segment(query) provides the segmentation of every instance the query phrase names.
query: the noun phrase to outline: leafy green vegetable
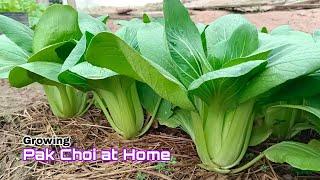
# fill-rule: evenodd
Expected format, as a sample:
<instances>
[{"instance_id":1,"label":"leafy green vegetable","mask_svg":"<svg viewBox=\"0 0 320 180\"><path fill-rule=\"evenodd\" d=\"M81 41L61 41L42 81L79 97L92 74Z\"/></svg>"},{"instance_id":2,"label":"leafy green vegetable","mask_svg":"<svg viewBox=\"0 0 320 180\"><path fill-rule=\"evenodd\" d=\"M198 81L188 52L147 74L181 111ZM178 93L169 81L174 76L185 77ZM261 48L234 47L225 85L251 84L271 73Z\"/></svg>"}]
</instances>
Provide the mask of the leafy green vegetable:
<instances>
[{"instance_id":1,"label":"leafy green vegetable","mask_svg":"<svg viewBox=\"0 0 320 180\"><path fill-rule=\"evenodd\" d=\"M36 53L46 46L66 41L73 40L71 39L79 40L81 36L81 32L78 23L78 14L71 6L51 5L45 12L39 21L35 29L34 37L33 42L33 49L34 53Z\"/></svg>"},{"instance_id":2,"label":"leafy green vegetable","mask_svg":"<svg viewBox=\"0 0 320 180\"><path fill-rule=\"evenodd\" d=\"M71 85L85 91L89 90L93 91L95 100L104 113L114 130L124 137L126 139L131 139L143 135L151 126L156 116L159 118L170 112L162 110L172 104L162 103L162 100L151 90L147 87L143 86L137 87L136 79L123 76L108 69L91 65L91 64L87 62L96 61L89 56L82 56L85 54L88 44L91 44L93 35L99 32L111 34L102 29L92 28L85 30L93 33L87 33L83 36L64 63L59 78L60 81ZM137 46L136 39L136 32L144 22L136 19L126 23L130 24L130 26L124 25L116 34L134 48ZM143 104L146 103L154 105L153 107L146 109L152 114L152 118L148 122L144 122L144 116L140 98ZM116 53L113 48L108 51L102 52L109 55L107 56L112 56ZM87 21L92 25L86 26L88 27L92 26L99 27L91 23L94 21ZM138 88L140 90L141 96L138 95ZM149 100L156 100L155 105L154 102ZM103 43L108 43L108 41L104 41ZM144 96L145 92L148 96ZM151 97L148 95L154 95Z\"/></svg>"},{"instance_id":3,"label":"leafy green vegetable","mask_svg":"<svg viewBox=\"0 0 320 180\"><path fill-rule=\"evenodd\" d=\"M131 77L137 80L142 80L149 83L147 84L154 89L157 89L157 93L170 99L177 104L188 108L192 108L192 106L187 98L187 95L181 84L161 67L155 65L153 66L151 65L152 61L147 62L145 58L141 57L138 52L133 49L122 40L118 37L113 34L107 32L103 32L96 35L92 40L86 54L86 58L88 62L96 66L100 66L104 67L104 64L110 63L109 69L121 74ZM118 51L114 51L114 49L121 49ZM165 73L161 75L161 71ZM151 73L154 76L150 76ZM140 74L143 77L139 77ZM144 72L149 72L145 74Z\"/></svg>"},{"instance_id":4,"label":"leafy green vegetable","mask_svg":"<svg viewBox=\"0 0 320 180\"><path fill-rule=\"evenodd\" d=\"M86 54L87 61L96 66L109 69L122 75L144 82L163 98L167 100L177 107L172 116L161 122L171 127L179 126L190 135L195 143L204 168L223 173L234 172L248 167L251 163L239 168L232 170L242 159L250 142L260 143L261 139L265 140L272 132L267 128L258 129L259 138L251 140L253 129L254 120L257 114L256 109L261 108L260 99L276 88L290 81L304 77L320 69L320 50L310 35L286 28L275 30L269 34L260 32L249 22L240 15L227 15L213 22L201 33L203 28L199 28L191 21L187 11L179 0L164 0L164 7L165 23L150 22L137 30L137 36L133 42L127 42L110 33L100 33L93 37ZM132 27L135 25L127 22L126 26ZM304 168L314 169L306 165Z\"/></svg>"},{"instance_id":5,"label":"leafy green vegetable","mask_svg":"<svg viewBox=\"0 0 320 180\"><path fill-rule=\"evenodd\" d=\"M149 112L153 112L155 109L159 109L158 110L155 114L160 123L161 124L173 115L173 109L174 109L173 105L169 102L165 100L160 97L147 85L143 83L137 83L137 86L138 92L142 106ZM158 108L156 107L159 106Z\"/></svg>"},{"instance_id":6,"label":"leafy green vegetable","mask_svg":"<svg viewBox=\"0 0 320 180\"><path fill-rule=\"evenodd\" d=\"M320 171L320 142L317 140L313 140L306 144L295 142L285 141L278 144L274 145L266 150L264 153L268 159L274 162L279 163L283 163L285 162L296 168L298 168L304 170Z\"/></svg>"},{"instance_id":7,"label":"leafy green vegetable","mask_svg":"<svg viewBox=\"0 0 320 180\"><path fill-rule=\"evenodd\" d=\"M268 92L264 97L259 100L258 104L260 104L263 112L261 113L266 117L255 124L256 129L252 135L252 141L255 141L256 143L251 142L250 145L254 145L263 141L271 135L283 140L287 140L304 130L312 129L320 133L320 123L319 119L320 101L319 97L320 93L320 86L319 88L320 78L319 73L313 73L313 74L287 82L276 88ZM261 134L265 134L265 136L261 138Z\"/></svg>"},{"instance_id":8,"label":"leafy green vegetable","mask_svg":"<svg viewBox=\"0 0 320 180\"><path fill-rule=\"evenodd\" d=\"M11 41L5 35L1 35L0 38L0 77L1 79L8 78L9 75L9 71L17 65L26 63L28 57L28 53L27 53L17 45Z\"/></svg>"},{"instance_id":9,"label":"leafy green vegetable","mask_svg":"<svg viewBox=\"0 0 320 180\"><path fill-rule=\"evenodd\" d=\"M48 8L37 24L35 32L20 23L8 18L1 16L3 20L0 24L1 30L7 38L2 38L0 43L8 43L4 46L1 46L2 56L5 55L0 60L2 78L8 78L11 85L20 88L35 82L42 84L53 112L57 116L63 118L68 118L81 115L87 110L90 105L87 94L79 91L70 86L60 83L58 79L62 64L76 45L76 41L81 35L80 29L78 23L78 15L76 11L68 6L54 5Z\"/></svg>"},{"instance_id":10,"label":"leafy green vegetable","mask_svg":"<svg viewBox=\"0 0 320 180\"><path fill-rule=\"evenodd\" d=\"M26 26L22 24L17 22L14 20L2 15L0 15L0 32L2 32L4 34L12 41L24 50L30 53L31 51L32 53L32 42L33 36L34 34L32 30Z\"/></svg>"}]
</instances>

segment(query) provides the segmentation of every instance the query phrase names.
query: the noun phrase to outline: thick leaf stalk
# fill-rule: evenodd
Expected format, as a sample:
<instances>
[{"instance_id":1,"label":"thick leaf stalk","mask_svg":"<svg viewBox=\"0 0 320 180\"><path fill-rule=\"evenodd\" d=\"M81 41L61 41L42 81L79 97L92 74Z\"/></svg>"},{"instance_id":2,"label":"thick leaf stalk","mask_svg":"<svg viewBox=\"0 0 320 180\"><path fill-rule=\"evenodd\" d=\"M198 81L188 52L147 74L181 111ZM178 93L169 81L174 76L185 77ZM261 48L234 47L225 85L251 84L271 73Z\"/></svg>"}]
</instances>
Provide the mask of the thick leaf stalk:
<instances>
[{"instance_id":1,"label":"thick leaf stalk","mask_svg":"<svg viewBox=\"0 0 320 180\"><path fill-rule=\"evenodd\" d=\"M238 165L245 154L250 140L254 117L254 113L253 109L254 105L254 101L252 100L241 104L232 109L227 109L223 104L218 101L216 101L207 107L206 113L202 117L195 115L191 115L193 132L194 134L193 138L197 147L198 153L203 164L201 165L206 169L222 173L226 173L230 172L230 169ZM200 127L199 119L196 118L202 118L202 127Z\"/></svg>"},{"instance_id":2,"label":"thick leaf stalk","mask_svg":"<svg viewBox=\"0 0 320 180\"><path fill-rule=\"evenodd\" d=\"M70 118L78 116L80 116L87 111L91 104L89 99L87 93L84 93L70 86L60 84L60 85L57 86L43 85L44 90L48 100L49 104L54 115L61 118Z\"/></svg>"},{"instance_id":3,"label":"thick leaf stalk","mask_svg":"<svg viewBox=\"0 0 320 180\"><path fill-rule=\"evenodd\" d=\"M126 139L131 139L139 136L144 124L144 116L142 107L139 98L136 87L136 83L134 80L121 77L115 77L107 79L106 88L102 89L95 89L95 99L98 103L100 107L103 111L108 121L115 131L121 135Z\"/></svg>"}]
</instances>

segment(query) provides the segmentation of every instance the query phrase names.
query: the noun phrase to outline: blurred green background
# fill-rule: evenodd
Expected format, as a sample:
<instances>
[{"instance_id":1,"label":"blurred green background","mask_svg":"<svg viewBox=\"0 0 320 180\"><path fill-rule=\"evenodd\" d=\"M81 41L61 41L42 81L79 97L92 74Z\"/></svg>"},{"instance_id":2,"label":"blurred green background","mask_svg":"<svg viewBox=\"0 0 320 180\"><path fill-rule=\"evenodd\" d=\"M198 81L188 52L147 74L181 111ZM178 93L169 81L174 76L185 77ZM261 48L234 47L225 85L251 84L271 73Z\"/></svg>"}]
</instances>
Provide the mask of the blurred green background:
<instances>
[{"instance_id":1,"label":"blurred green background","mask_svg":"<svg viewBox=\"0 0 320 180\"><path fill-rule=\"evenodd\" d=\"M3 12L22 12L27 14L28 16L29 24L31 27L35 25L38 21L42 14L46 8L46 5L37 3L36 0L0 0L0 13Z\"/></svg>"}]
</instances>

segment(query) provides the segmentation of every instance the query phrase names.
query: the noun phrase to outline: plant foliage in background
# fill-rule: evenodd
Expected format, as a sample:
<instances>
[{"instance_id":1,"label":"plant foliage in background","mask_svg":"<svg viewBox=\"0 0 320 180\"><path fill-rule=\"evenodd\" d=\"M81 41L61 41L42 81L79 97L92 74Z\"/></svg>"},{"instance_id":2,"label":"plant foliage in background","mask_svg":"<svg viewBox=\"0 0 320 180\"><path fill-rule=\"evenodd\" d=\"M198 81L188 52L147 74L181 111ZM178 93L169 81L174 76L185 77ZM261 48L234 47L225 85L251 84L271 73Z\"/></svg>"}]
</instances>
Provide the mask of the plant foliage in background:
<instances>
[{"instance_id":1,"label":"plant foliage in background","mask_svg":"<svg viewBox=\"0 0 320 180\"><path fill-rule=\"evenodd\" d=\"M28 14L29 22L30 26L32 27L36 24L46 8L46 6L42 4L39 4L35 1L37 0L0 0L0 12L24 12Z\"/></svg>"}]
</instances>

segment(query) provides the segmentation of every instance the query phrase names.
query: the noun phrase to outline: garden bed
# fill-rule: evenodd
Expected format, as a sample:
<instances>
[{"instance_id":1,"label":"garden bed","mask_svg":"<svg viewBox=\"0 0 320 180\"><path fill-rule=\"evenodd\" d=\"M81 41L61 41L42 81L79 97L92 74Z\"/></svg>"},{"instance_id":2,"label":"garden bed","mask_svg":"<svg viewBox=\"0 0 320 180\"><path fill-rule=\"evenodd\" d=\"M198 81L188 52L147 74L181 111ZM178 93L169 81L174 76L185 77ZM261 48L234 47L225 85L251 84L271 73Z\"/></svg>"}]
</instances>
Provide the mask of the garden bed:
<instances>
[{"instance_id":1,"label":"garden bed","mask_svg":"<svg viewBox=\"0 0 320 180\"><path fill-rule=\"evenodd\" d=\"M157 128L152 128L149 133L139 139L130 141L124 140L111 129L100 110L93 108L88 111L83 117L63 120L60 120L52 114L47 104L40 101L35 104L30 106L25 110L8 116L0 117L0 132L1 136L0 143L0 179L109 179L216 179L271 179L282 178L287 179L294 178L315 178L320 177L320 174L315 174L296 170L287 165L274 164L267 160L263 159L247 170L241 173L227 176L209 172L197 166L200 161L195 150L192 140L182 131L161 126ZM141 149L166 149L171 151L173 156L173 160L167 163L149 163L116 162L108 163L99 161L93 162L85 162L67 163L58 161L52 164L43 164L39 162L21 162L21 149L26 147L22 143L22 138L27 135L39 137L49 136L68 136L72 137L73 146L83 149L98 148L123 147ZM258 154L260 148L269 146L273 143L267 142L253 149L249 149L247 156L249 158Z\"/></svg>"}]
</instances>

